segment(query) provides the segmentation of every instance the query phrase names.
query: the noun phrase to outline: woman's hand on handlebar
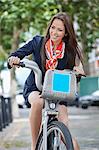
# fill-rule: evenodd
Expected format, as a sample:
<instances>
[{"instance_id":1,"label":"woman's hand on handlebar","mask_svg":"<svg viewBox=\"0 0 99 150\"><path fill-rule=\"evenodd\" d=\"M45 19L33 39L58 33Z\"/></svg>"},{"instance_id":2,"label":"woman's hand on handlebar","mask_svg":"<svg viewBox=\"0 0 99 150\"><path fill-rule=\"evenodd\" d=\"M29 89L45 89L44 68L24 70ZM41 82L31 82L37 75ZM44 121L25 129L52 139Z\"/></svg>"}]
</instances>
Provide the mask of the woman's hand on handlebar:
<instances>
[{"instance_id":1,"label":"woman's hand on handlebar","mask_svg":"<svg viewBox=\"0 0 99 150\"><path fill-rule=\"evenodd\" d=\"M76 76L86 76L84 70L81 68L77 66L74 66L73 71L77 72L76 73Z\"/></svg>"},{"instance_id":2,"label":"woman's hand on handlebar","mask_svg":"<svg viewBox=\"0 0 99 150\"><path fill-rule=\"evenodd\" d=\"M20 66L16 65L20 63L20 58L13 56L11 56L10 58L9 56L8 63L12 69L12 67L18 67Z\"/></svg>"},{"instance_id":3,"label":"woman's hand on handlebar","mask_svg":"<svg viewBox=\"0 0 99 150\"><path fill-rule=\"evenodd\" d=\"M80 82L82 76L86 77L85 73L83 69L77 66L74 66L73 70L75 73L77 79L77 83Z\"/></svg>"}]
</instances>

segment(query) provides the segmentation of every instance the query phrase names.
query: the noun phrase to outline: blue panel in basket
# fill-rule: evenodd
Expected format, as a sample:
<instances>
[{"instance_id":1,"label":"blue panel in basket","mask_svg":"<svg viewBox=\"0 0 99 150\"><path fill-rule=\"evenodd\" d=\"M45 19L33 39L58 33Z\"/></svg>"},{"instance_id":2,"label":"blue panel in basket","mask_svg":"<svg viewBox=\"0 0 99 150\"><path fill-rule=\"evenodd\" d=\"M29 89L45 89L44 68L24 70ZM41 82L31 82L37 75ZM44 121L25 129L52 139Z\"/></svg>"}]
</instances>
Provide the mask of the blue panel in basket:
<instances>
[{"instance_id":1,"label":"blue panel in basket","mask_svg":"<svg viewBox=\"0 0 99 150\"><path fill-rule=\"evenodd\" d=\"M70 93L70 84L71 76L69 74L65 74L64 76L64 74L54 73L53 80L53 82L52 87L53 85L52 89L53 91L60 92Z\"/></svg>"}]
</instances>

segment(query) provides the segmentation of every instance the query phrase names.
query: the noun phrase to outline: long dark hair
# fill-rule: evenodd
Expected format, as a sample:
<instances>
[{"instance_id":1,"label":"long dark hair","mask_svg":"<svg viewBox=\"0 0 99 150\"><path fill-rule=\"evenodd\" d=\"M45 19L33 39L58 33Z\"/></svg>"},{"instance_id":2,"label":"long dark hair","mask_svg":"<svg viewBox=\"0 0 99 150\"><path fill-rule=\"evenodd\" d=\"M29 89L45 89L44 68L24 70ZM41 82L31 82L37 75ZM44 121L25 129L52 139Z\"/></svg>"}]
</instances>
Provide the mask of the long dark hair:
<instances>
[{"instance_id":1,"label":"long dark hair","mask_svg":"<svg viewBox=\"0 0 99 150\"><path fill-rule=\"evenodd\" d=\"M47 41L50 37L49 31L52 24L55 19L60 19L63 23L65 27L65 36L63 37L63 41L64 41L66 46L65 47L65 52L67 52L67 57L71 58L68 60L71 62L68 62L73 64L75 60L76 55L77 53L78 57L81 61L83 64L82 59L82 54L80 49L77 43L75 32L73 26L73 24L70 17L67 13L61 12L59 13L52 17L51 21L50 21L47 29L46 34L44 38L41 50L41 57L42 65L44 68L42 69L45 69L46 56L45 51L45 45Z\"/></svg>"}]
</instances>

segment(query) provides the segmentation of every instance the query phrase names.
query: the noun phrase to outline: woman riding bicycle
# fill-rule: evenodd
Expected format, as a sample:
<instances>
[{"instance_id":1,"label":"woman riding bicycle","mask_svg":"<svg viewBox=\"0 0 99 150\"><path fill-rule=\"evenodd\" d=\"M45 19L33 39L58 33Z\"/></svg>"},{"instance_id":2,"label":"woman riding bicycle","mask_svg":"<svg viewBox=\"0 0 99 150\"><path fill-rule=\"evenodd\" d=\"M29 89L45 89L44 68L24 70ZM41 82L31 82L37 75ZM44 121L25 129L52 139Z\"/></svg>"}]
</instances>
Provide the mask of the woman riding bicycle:
<instances>
[{"instance_id":1,"label":"woman riding bicycle","mask_svg":"<svg viewBox=\"0 0 99 150\"><path fill-rule=\"evenodd\" d=\"M28 55L33 54L33 58L38 65L42 72L44 79L44 77L46 70L51 69L60 69L58 70L68 69L77 71L80 74L84 74L82 62L82 55L78 45L77 42L72 22L68 14L66 13L61 12L52 17L51 21L50 21L48 26L47 31L44 37L40 36L34 36L33 39L26 44L15 52L11 54L8 60L10 66L13 67L14 65L12 64L19 64L20 60L24 58L24 57ZM32 135L32 150L35 150L37 139L40 130L41 122L41 117L42 109L44 104L44 100L42 98L40 94L40 92L37 88L35 83L35 79L33 71L31 71L31 72L25 83L24 92L24 96L27 102L31 104L30 114L29 118L30 118L31 131ZM68 126L68 118L67 103L65 102L61 102L59 106L59 115L58 120L62 122L67 126ZM77 142L74 137L73 139L74 149L79 150L79 147Z\"/></svg>"}]
</instances>

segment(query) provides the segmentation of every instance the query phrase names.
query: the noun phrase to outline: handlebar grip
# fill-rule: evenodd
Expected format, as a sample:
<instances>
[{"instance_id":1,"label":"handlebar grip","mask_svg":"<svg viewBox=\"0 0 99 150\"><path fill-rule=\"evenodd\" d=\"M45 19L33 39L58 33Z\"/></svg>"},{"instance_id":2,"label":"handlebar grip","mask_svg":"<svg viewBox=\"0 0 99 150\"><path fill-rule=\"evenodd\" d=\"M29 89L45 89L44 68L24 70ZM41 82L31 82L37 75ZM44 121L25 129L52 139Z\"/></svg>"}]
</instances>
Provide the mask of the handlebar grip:
<instances>
[{"instance_id":1,"label":"handlebar grip","mask_svg":"<svg viewBox=\"0 0 99 150\"><path fill-rule=\"evenodd\" d=\"M20 62L19 65L21 67L25 67L25 66L24 62Z\"/></svg>"},{"instance_id":2,"label":"handlebar grip","mask_svg":"<svg viewBox=\"0 0 99 150\"><path fill-rule=\"evenodd\" d=\"M19 64L13 64L13 65L21 67L25 67L25 66L24 62L20 62Z\"/></svg>"},{"instance_id":3,"label":"handlebar grip","mask_svg":"<svg viewBox=\"0 0 99 150\"><path fill-rule=\"evenodd\" d=\"M24 62L20 62L19 64L13 64L13 65L22 67L26 67L25 66ZM9 61L7 64L8 69L9 69L13 68L9 65Z\"/></svg>"}]
</instances>

